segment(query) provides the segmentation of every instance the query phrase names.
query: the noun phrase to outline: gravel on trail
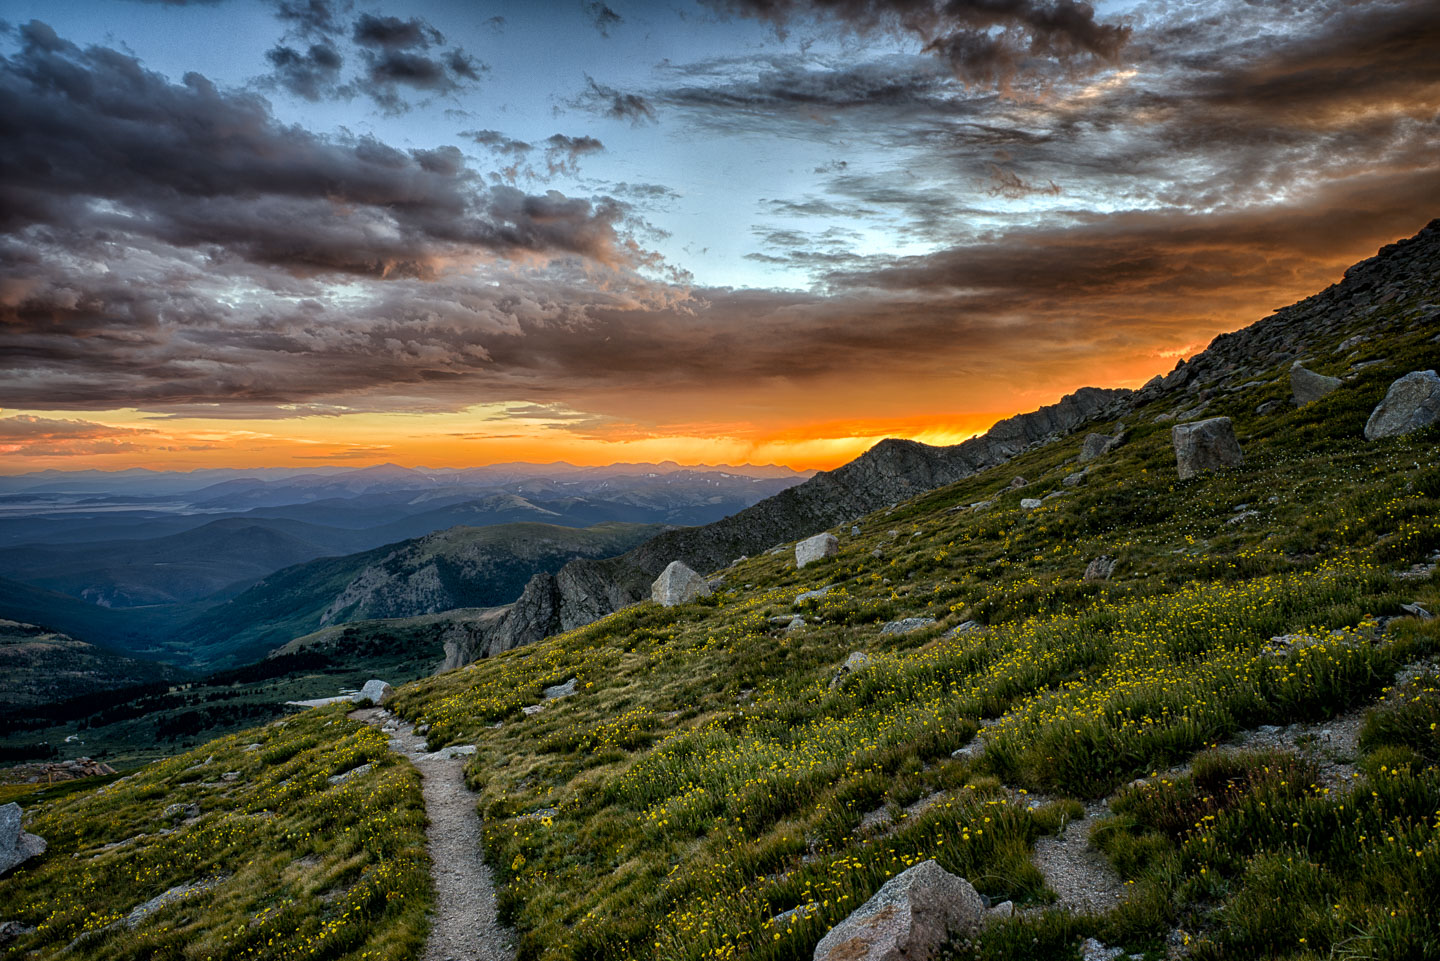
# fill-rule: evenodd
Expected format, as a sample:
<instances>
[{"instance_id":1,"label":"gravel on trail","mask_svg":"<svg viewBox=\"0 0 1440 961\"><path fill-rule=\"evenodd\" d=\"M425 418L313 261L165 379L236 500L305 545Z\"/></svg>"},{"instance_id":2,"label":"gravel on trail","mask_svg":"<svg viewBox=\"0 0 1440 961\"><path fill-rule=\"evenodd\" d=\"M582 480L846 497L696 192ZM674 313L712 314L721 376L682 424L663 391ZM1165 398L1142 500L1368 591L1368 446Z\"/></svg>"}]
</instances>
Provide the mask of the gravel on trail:
<instances>
[{"instance_id":1,"label":"gravel on trail","mask_svg":"<svg viewBox=\"0 0 1440 961\"><path fill-rule=\"evenodd\" d=\"M481 856L481 824L474 797L464 782L465 755L448 752L427 753L424 738L414 733L412 725L383 708L367 708L351 712L351 717L378 727L390 735L390 749L410 759L422 774L422 787L428 820L427 840L436 890L436 908L422 961L513 961L515 953L509 932L498 923L493 879Z\"/></svg>"}]
</instances>

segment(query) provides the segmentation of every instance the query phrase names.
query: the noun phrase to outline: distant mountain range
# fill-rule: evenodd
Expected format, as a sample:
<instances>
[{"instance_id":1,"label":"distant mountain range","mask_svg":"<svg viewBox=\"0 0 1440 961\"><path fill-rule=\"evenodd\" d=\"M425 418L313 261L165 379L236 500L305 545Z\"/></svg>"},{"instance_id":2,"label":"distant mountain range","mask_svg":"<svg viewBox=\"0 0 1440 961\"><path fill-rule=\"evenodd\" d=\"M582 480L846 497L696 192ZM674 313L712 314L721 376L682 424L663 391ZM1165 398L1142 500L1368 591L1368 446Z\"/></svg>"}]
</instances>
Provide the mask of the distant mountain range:
<instances>
[{"instance_id":1,"label":"distant mountain range","mask_svg":"<svg viewBox=\"0 0 1440 961\"><path fill-rule=\"evenodd\" d=\"M451 590L454 597L475 595L491 605L514 601L528 578L577 557L600 557L596 543L620 551L640 541L624 531L704 524L739 511L804 480L807 474L783 468L689 468L668 462L591 468L564 464L506 464L474 469L412 469L389 464L365 468L158 471L50 471L0 478L0 617L41 625L129 653L193 663L210 657L192 650L197 644L232 662L225 631L236 634L236 647L263 656L265 643L279 644L340 617L319 618L359 568L415 539L457 527L471 532L447 542L450 550L466 539L497 551L492 567L469 559L471 581L483 575L490 581ZM360 603L361 616L411 616L436 608ZM520 524L496 539L480 538L473 529ZM591 536L554 536L552 528L586 529L606 525ZM302 580L313 599L276 601L275 590L293 600ZM238 599L267 578L269 592ZM303 576L289 569L313 563Z\"/></svg>"}]
</instances>

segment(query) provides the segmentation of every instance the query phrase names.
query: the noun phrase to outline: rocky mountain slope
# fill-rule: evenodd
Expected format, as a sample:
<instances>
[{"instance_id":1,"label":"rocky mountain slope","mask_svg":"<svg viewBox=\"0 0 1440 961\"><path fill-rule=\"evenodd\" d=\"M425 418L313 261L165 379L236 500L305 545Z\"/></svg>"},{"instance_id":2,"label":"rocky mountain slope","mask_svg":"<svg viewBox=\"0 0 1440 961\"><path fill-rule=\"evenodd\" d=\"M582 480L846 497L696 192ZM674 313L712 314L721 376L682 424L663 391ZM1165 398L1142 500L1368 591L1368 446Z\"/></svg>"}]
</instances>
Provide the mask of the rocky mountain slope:
<instances>
[{"instance_id":1,"label":"rocky mountain slope","mask_svg":"<svg viewBox=\"0 0 1440 961\"><path fill-rule=\"evenodd\" d=\"M586 529L524 523L479 527L457 527L357 554L317 560L280 570L228 602L205 612L180 632L187 654L195 661L218 666L243 663L324 626L369 619L407 617L460 608L490 607L513 599L536 573L557 570L573 557L609 557L664 530L658 525L604 524Z\"/></svg>"},{"instance_id":2,"label":"rocky mountain slope","mask_svg":"<svg viewBox=\"0 0 1440 961\"><path fill-rule=\"evenodd\" d=\"M1003 463L1022 452L1053 441L1097 420L1122 416L1161 399L1174 403L1173 419L1193 419L1202 415L1220 390L1235 390L1265 367L1298 359L1382 306L1433 281L1436 250L1440 243L1440 220L1413 237L1388 246L1372 258L1352 266L1339 283L1242 330L1217 337L1206 350L1135 391L1084 388L1050 406L1003 420L982 436L945 448L896 439L885 440L852 462L774 496L746 510L702 527L668 532L622 556L599 561L578 559L555 573L537 574L510 611L470 625L454 639L451 665L530 643L550 634L579 627L647 597L650 583L671 561L680 560L697 571L716 571L733 559L763 551L778 542L805 536ZM1368 336L1359 334L1351 349Z\"/></svg>"}]
</instances>

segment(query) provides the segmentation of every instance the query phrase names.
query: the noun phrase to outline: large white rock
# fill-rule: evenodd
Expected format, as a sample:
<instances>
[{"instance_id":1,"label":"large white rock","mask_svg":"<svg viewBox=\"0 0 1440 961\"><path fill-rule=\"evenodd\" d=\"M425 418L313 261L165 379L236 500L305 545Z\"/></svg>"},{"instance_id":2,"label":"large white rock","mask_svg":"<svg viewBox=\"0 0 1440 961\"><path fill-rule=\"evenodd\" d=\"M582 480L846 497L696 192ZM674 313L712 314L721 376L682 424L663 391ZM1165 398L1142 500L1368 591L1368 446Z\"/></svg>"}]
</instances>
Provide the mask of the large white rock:
<instances>
[{"instance_id":1,"label":"large white rock","mask_svg":"<svg viewBox=\"0 0 1440 961\"><path fill-rule=\"evenodd\" d=\"M357 702L368 700L377 705L382 705L391 694L393 689L386 681L379 679L372 679L367 681L355 696Z\"/></svg>"},{"instance_id":2,"label":"large white rock","mask_svg":"<svg viewBox=\"0 0 1440 961\"><path fill-rule=\"evenodd\" d=\"M944 870L932 859L913 866L887 882L872 898L829 931L815 948L814 961L926 961L953 935L976 930L984 923L987 913L983 899L967 881Z\"/></svg>"},{"instance_id":3,"label":"large white rock","mask_svg":"<svg viewBox=\"0 0 1440 961\"><path fill-rule=\"evenodd\" d=\"M1176 425L1172 430L1172 441L1176 455L1178 476L1182 480L1190 479L1205 470L1217 470L1238 465L1243 462L1243 453L1234 433L1232 422L1229 417L1215 417L1204 420Z\"/></svg>"},{"instance_id":4,"label":"large white rock","mask_svg":"<svg viewBox=\"0 0 1440 961\"><path fill-rule=\"evenodd\" d=\"M669 608L701 597L708 596L713 593L705 580L681 561L677 560L671 562L652 584L651 593L652 600Z\"/></svg>"},{"instance_id":5,"label":"large white rock","mask_svg":"<svg viewBox=\"0 0 1440 961\"><path fill-rule=\"evenodd\" d=\"M1324 397L1342 386L1342 381L1338 378L1313 372L1297 364L1291 367L1290 375L1293 401L1299 407Z\"/></svg>"},{"instance_id":6,"label":"large white rock","mask_svg":"<svg viewBox=\"0 0 1440 961\"><path fill-rule=\"evenodd\" d=\"M14 802L0 806L0 874L3 874L24 861L44 853L48 844L42 837L24 832L22 828L22 808Z\"/></svg>"},{"instance_id":7,"label":"large white rock","mask_svg":"<svg viewBox=\"0 0 1440 961\"><path fill-rule=\"evenodd\" d=\"M1434 370L1411 372L1393 382L1385 397L1372 413L1365 427L1365 438L1372 440L1402 435L1434 423L1440 416L1440 378Z\"/></svg>"},{"instance_id":8,"label":"large white rock","mask_svg":"<svg viewBox=\"0 0 1440 961\"><path fill-rule=\"evenodd\" d=\"M815 535L797 543L795 550L796 564L797 568L802 568L809 563L838 554L839 545L838 540L834 535L827 532Z\"/></svg>"}]
</instances>

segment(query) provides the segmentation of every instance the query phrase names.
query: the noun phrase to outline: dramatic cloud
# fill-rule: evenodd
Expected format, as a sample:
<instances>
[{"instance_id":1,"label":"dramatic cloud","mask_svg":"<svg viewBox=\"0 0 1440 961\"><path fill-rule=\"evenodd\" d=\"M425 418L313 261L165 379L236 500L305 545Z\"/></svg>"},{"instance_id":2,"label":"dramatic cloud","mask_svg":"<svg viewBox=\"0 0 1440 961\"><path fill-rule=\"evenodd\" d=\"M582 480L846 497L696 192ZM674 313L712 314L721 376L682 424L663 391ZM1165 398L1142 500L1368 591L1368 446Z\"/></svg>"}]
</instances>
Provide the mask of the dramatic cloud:
<instances>
[{"instance_id":1,"label":"dramatic cloud","mask_svg":"<svg viewBox=\"0 0 1440 961\"><path fill-rule=\"evenodd\" d=\"M585 89L569 102L570 106L618 120L628 120L636 126L657 120L655 110L646 98L638 94L622 92L614 88L599 83L587 75Z\"/></svg>"},{"instance_id":2,"label":"dramatic cloud","mask_svg":"<svg viewBox=\"0 0 1440 961\"><path fill-rule=\"evenodd\" d=\"M378 276L431 276L449 258L483 255L577 254L609 264L630 263L637 256L616 231L626 212L616 202L596 202L557 195L527 196L509 187L484 188L455 147L401 151L370 138L330 139L276 123L259 97L221 91L195 73L179 86L143 69L136 60L102 47L80 50L40 23L22 26L23 45L19 54L0 62L0 97L6 128L0 163L0 228L15 236L65 237L78 248L125 236L187 248L219 261L235 258L284 267L300 274L331 272Z\"/></svg>"},{"instance_id":3,"label":"dramatic cloud","mask_svg":"<svg viewBox=\"0 0 1440 961\"><path fill-rule=\"evenodd\" d=\"M138 429L119 428L82 420L45 418L27 415L0 418L0 453L21 457L72 456L134 452L145 449L144 439L156 432Z\"/></svg>"},{"instance_id":4,"label":"dramatic cloud","mask_svg":"<svg viewBox=\"0 0 1440 961\"><path fill-rule=\"evenodd\" d=\"M1129 26L1099 23L1090 4L1073 0L795 0L706 0L708 5L722 12L769 22L780 30L798 21L832 21L860 33L887 31L915 36L923 42L926 50L943 59L963 81L987 84L1005 84L1031 59L1046 59L1074 68L1091 67L1095 61L1115 61L1132 34Z\"/></svg>"},{"instance_id":5,"label":"dramatic cloud","mask_svg":"<svg viewBox=\"0 0 1440 961\"><path fill-rule=\"evenodd\" d=\"M301 37L330 37L341 33L344 28L335 4L328 0L278 0L275 4L275 16L283 23L287 24L294 35ZM348 8L349 4L344 2L343 7Z\"/></svg>"}]
</instances>

